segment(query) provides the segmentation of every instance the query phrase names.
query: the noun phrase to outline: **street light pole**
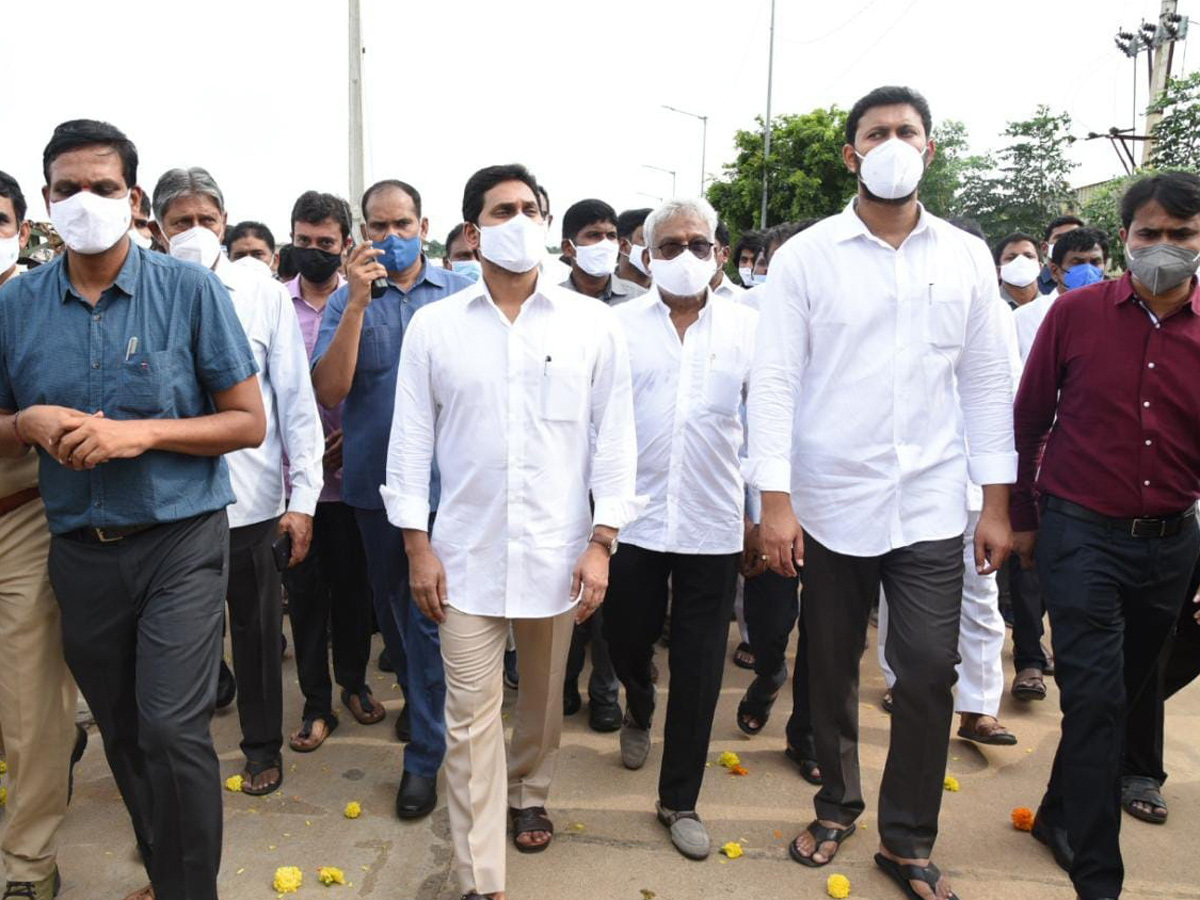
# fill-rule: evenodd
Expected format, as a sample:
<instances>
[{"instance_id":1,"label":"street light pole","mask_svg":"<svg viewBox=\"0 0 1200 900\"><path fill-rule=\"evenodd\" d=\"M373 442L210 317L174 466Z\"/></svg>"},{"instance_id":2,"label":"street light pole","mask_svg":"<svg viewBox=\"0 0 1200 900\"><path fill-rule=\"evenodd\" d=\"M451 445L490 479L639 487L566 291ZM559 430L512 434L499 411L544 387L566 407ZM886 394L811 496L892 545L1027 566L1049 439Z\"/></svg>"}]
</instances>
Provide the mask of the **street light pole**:
<instances>
[{"instance_id":1,"label":"street light pole","mask_svg":"<svg viewBox=\"0 0 1200 900\"><path fill-rule=\"evenodd\" d=\"M666 104L662 104L662 108L700 120L702 124L702 145L701 162L700 185L700 195L704 197L704 190L706 179L706 162L707 128L708 116L682 110Z\"/></svg>"},{"instance_id":2,"label":"street light pole","mask_svg":"<svg viewBox=\"0 0 1200 900\"><path fill-rule=\"evenodd\" d=\"M677 170L672 170L662 167L647 164L643 164L643 167L646 168L671 175L672 179L672 198L677 197L676 180Z\"/></svg>"},{"instance_id":3,"label":"street light pole","mask_svg":"<svg viewBox=\"0 0 1200 900\"><path fill-rule=\"evenodd\" d=\"M364 191L364 155L362 77L362 58L365 51L362 45L360 0L349 0L348 45L349 66L348 76L349 90L349 192L352 200L357 201ZM355 219L358 219L358 203L353 201L350 205Z\"/></svg>"},{"instance_id":4,"label":"street light pole","mask_svg":"<svg viewBox=\"0 0 1200 900\"><path fill-rule=\"evenodd\" d=\"M773 62L775 27L775 0L771 0L768 77L766 104L766 115L764 125L764 148L762 198L760 220L760 228L764 230L767 226L769 183L769 161L771 145L772 128L771 117L771 106L773 82Z\"/></svg>"}]
</instances>

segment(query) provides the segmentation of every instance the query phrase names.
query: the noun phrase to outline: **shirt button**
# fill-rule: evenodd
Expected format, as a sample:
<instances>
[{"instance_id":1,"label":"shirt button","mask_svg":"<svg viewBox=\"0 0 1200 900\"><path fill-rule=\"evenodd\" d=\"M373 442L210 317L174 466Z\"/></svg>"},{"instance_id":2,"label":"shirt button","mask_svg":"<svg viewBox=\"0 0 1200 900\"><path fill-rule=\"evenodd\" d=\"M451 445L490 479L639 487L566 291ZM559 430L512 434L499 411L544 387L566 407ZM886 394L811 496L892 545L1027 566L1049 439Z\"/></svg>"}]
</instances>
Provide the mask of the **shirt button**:
<instances>
[{"instance_id":1,"label":"shirt button","mask_svg":"<svg viewBox=\"0 0 1200 900\"><path fill-rule=\"evenodd\" d=\"M1146 446L1151 446L1152 444L1152 440L1148 439L1144 441Z\"/></svg>"},{"instance_id":2,"label":"shirt button","mask_svg":"<svg viewBox=\"0 0 1200 900\"><path fill-rule=\"evenodd\" d=\"M98 321L97 322L101 320L101 315L97 313L94 317L94 321Z\"/></svg>"},{"instance_id":3,"label":"shirt button","mask_svg":"<svg viewBox=\"0 0 1200 900\"><path fill-rule=\"evenodd\" d=\"M1151 405L1149 401L1144 401L1143 403L1143 407L1147 408Z\"/></svg>"},{"instance_id":4,"label":"shirt button","mask_svg":"<svg viewBox=\"0 0 1200 900\"><path fill-rule=\"evenodd\" d=\"M1148 364L1148 368L1150 369L1154 369L1155 367L1155 363L1153 362L1149 362Z\"/></svg>"},{"instance_id":5,"label":"shirt button","mask_svg":"<svg viewBox=\"0 0 1200 900\"><path fill-rule=\"evenodd\" d=\"M1148 480L1146 480L1143 482L1144 486L1150 486L1150 481Z\"/></svg>"},{"instance_id":6,"label":"shirt button","mask_svg":"<svg viewBox=\"0 0 1200 900\"><path fill-rule=\"evenodd\" d=\"M101 367L99 362L95 362L92 364L92 368L97 370Z\"/></svg>"},{"instance_id":7,"label":"shirt button","mask_svg":"<svg viewBox=\"0 0 1200 900\"><path fill-rule=\"evenodd\" d=\"M94 506L94 507L98 509L102 505L100 501L95 501Z\"/></svg>"}]
</instances>

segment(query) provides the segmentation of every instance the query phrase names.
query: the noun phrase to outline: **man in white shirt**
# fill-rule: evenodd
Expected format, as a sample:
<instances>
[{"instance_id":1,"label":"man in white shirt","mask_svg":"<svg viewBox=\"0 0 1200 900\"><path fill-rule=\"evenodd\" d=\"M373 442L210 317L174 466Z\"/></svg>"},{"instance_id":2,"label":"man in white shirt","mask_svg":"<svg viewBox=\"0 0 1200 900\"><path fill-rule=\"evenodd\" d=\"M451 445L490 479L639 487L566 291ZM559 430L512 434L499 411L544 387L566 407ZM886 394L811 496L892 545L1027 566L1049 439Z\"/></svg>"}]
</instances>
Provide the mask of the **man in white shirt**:
<instances>
[{"instance_id":1,"label":"man in white shirt","mask_svg":"<svg viewBox=\"0 0 1200 900\"><path fill-rule=\"evenodd\" d=\"M1037 240L1030 235L1022 232L1015 232L1006 236L995 245L994 254L1000 285L1000 296L1013 311L1035 300L1040 294L1038 282L1040 267Z\"/></svg>"},{"instance_id":2,"label":"man in white shirt","mask_svg":"<svg viewBox=\"0 0 1200 900\"><path fill-rule=\"evenodd\" d=\"M227 591L234 672L240 687L237 697L245 759L243 792L259 796L277 790L282 782L282 668L280 642L282 623L281 575L271 549L277 537L288 535L291 543L289 566L304 560L312 537L312 519L323 482L324 437L309 375L307 354L287 289L269 277L230 262L220 249L226 221L222 192L206 169L196 167L167 170L155 187L153 202L158 236L173 257L212 269L228 290L255 357L267 426L262 445L232 453L226 457L236 501L228 510L230 526L229 581ZM292 497L285 513L283 455L290 461Z\"/></svg>"},{"instance_id":3,"label":"man in white shirt","mask_svg":"<svg viewBox=\"0 0 1200 900\"><path fill-rule=\"evenodd\" d=\"M1012 383L999 317L1008 313L999 301L994 262L983 244L922 209L916 190L934 151L928 103L909 88L883 87L858 100L848 117L844 162L859 177L859 192L843 213L813 225L779 249L772 260L750 392L748 475L763 493L762 554L775 572L790 576L804 565L803 615L808 628L814 728L823 785L816 798L817 817L788 848L794 860L813 867L828 864L864 809L858 762L858 673L872 604L884 585L893 615L886 651L897 676L891 743L880 795L878 864L898 885L922 898L949 895L949 884L929 861L937 828L952 713L963 573L962 537L967 525L967 478L983 486L984 502L974 541L976 571L986 575L1001 565L1012 547L1007 495L1017 473L1012 430Z\"/></svg>"},{"instance_id":4,"label":"man in white shirt","mask_svg":"<svg viewBox=\"0 0 1200 900\"><path fill-rule=\"evenodd\" d=\"M718 220L715 236L714 254L716 261L716 268L710 281L709 286L715 295L726 299L737 300L746 290L732 281L725 271L725 267L730 257L731 251L730 243L731 237L728 229L722 221Z\"/></svg>"},{"instance_id":5,"label":"man in white shirt","mask_svg":"<svg viewBox=\"0 0 1200 900\"><path fill-rule=\"evenodd\" d=\"M611 306L619 305L645 293L645 289L614 274L619 256L619 245L617 235L617 213L608 203L597 199L586 199L577 202L567 209L562 221L562 257L570 263L570 275L561 282L561 286L599 300Z\"/></svg>"},{"instance_id":6,"label":"man in white shirt","mask_svg":"<svg viewBox=\"0 0 1200 900\"><path fill-rule=\"evenodd\" d=\"M634 387L638 449L637 489L650 503L623 534L622 552L613 559L606 603L605 631L616 671L626 689L627 709L621 732L622 761L627 768L639 769L647 759L656 692L651 675L651 662L671 594L669 661L673 689L668 699L656 814L680 853L701 860L710 853L710 838L696 811L716 704L719 697L739 560L745 543L744 487L738 454L744 439L740 405L749 375L758 313L713 294L708 285L716 266L715 247L716 212L704 199L668 201L645 220L649 265L655 284L648 293L617 311L629 348Z\"/></svg>"},{"instance_id":7,"label":"man in white shirt","mask_svg":"<svg viewBox=\"0 0 1200 900\"><path fill-rule=\"evenodd\" d=\"M505 878L505 766L501 670L510 622L516 639L520 683L507 776L507 796L517 850L528 853L546 849L554 831L545 809L561 733L563 673L573 625L591 615L603 599L618 530L637 516L635 436L627 350L610 308L548 282L538 267L544 256L545 231L534 179L522 165L485 167L470 178L464 191L463 212L468 242L481 252L483 275L478 283L416 313L403 343L382 495L390 522L403 531L413 596L421 611L438 623L445 672L446 780L456 874L467 897L503 898ZM441 501L433 533L429 534L429 481L435 452L441 476Z\"/></svg>"},{"instance_id":8,"label":"man in white shirt","mask_svg":"<svg viewBox=\"0 0 1200 900\"><path fill-rule=\"evenodd\" d=\"M1028 356L1039 329L1051 306L1059 296L1067 291L1103 280L1108 263L1109 245L1107 236L1100 229L1085 227L1074 229L1061 235L1055 242L1050 262L1050 271L1056 285L1055 291L1038 298L1014 311L1020 354L1023 362Z\"/></svg>"},{"instance_id":9,"label":"man in white shirt","mask_svg":"<svg viewBox=\"0 0 1200 900\"><path fill-rule=\"evenodd\" d=\"M652 282L644 261L644 240L643 223L652 210L649 207L622 211L617 218L617 225L620 254L616 270L617 276L638 285L644 290L648 290Z\"/></svg>"}]
</instances>

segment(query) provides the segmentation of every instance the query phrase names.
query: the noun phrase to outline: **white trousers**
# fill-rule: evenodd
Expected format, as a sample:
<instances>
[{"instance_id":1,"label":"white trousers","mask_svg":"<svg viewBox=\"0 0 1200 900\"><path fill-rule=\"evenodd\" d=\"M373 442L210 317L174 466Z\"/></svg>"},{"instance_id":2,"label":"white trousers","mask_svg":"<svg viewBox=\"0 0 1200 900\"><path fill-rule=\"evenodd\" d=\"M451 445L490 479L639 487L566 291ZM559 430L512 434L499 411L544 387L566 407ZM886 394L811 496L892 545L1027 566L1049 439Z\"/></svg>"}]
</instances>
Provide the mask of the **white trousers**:
<instances>
[{"instance_id":1,"label":"white trousers","mask_svg":"<svg viewBox=\"0 0 1200 900\"><path fill-rule=\"evenodd\" d=\"M963 538L965 564L959 644L960 663L957 668L958 677L955 712L997 716L1005 685L1002 661L1005 627L999 608L999 593L995 575L981 576L976 573L974 554L974 533L980 517L980 512L970 511L967 531ZM894 685L895 676L888 666L884 653L888 624L888 612L886 600L881 589L877 642L879 662L889 689Z\"/></svg>"}]
</instances>

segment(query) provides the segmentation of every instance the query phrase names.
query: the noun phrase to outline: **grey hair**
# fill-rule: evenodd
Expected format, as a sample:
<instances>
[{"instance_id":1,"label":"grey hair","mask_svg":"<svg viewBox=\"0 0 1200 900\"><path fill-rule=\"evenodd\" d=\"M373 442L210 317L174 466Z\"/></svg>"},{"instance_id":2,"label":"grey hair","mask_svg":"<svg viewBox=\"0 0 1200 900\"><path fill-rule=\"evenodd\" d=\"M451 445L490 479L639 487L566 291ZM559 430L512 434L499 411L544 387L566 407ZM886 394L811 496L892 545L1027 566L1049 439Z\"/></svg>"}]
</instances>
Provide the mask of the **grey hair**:
<instances>
[{"instance_id":1,"label":"grey hair","mask_svg":"<svg viewBox=\"0 0 1200 900\"><path fill-rule=\"evenodd\" d=\"M718 214L709 202L702 198L682 198L668 200L652 212L645 220L643 226L645 245L653 248L653 235L662 225L679 216L690 215L703 219L707 223L710 240L714 238L718 222Z\"/></svg>"},{"instance_id":2,"label":"grey hair","mask_svg":"<svg viewBox=\"0 0 1200 900\"><path fill-rule=\"evenodd\" d=\"M215 202L220 212L225 211L223 194L213 178L206 169L199 167L170 169L161 176L154 189L152 202L155 221L163 222L167 211L173 202L185 196L208 196Z\"/></svg>"}]
</instances>

